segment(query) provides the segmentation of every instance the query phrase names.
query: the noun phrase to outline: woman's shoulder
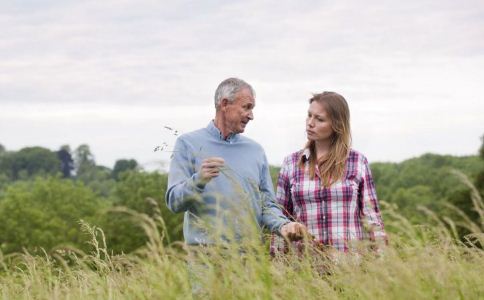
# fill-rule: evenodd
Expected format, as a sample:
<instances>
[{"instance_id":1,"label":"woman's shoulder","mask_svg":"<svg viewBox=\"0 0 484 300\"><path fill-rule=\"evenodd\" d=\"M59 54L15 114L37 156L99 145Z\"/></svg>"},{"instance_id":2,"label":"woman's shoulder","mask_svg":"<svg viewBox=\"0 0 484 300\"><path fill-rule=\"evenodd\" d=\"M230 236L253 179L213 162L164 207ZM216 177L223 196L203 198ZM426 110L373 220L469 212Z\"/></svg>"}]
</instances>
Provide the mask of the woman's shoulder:
<instances>
[{"instance_id":1,"label":"woman's shoulder","mask_svg":"<svg viewBox=\"0 0 484 300\"><path fill-rule=\"evenodd\" d=\"M295 165L299 162L302 155L304 155L305 151L305 149L302 149L295 152L286 155L283 161L283 165Z\"/></svg>"},{"instance_id":2,"label":"woman's shoulder","mask_svg":"<svg viewBox=\"0 0 484 300\"><path fill-rule=\"evenodd\" d=\"M349 155L348 157L348 161L351 162L368 163L368 161L365 155L362 153L354 149L350 149Z\"/></svg>"}]
</instances>

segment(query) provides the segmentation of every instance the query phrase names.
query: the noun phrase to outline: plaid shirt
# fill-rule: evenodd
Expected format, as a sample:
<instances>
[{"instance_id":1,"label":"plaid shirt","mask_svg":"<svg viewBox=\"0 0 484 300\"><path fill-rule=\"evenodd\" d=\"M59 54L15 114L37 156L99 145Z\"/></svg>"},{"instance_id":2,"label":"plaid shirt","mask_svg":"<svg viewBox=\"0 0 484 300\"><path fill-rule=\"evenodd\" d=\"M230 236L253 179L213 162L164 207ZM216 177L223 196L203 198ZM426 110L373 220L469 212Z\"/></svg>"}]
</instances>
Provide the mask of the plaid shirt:
<instances>
[{"instance_id":1,"label":"plaid shirt","mask_svg":"<svg viewBox=\"0 0 484 300\"><path fill-rule=\"evenodd\" d=\"M296 221L306 225L309 231L315 238L315 242L331 246L341 251L347 252L351 248L349 244L354 240L372 240L381 239L386 242L386 236L378 204L375 188L366 157L357 151L351 150L347 159L344 178L334 183L329 187L322 187L317 166L315 177L312 181L309 176L309 149L293 153L284 159L278 179L276 197L278 202L283 208L286 215ZM285 249L284 240L280 237L273 234L271 242L271 254ZM298 164L302 155L306 162L303 170Z\"/></svg>"}]
</instances>

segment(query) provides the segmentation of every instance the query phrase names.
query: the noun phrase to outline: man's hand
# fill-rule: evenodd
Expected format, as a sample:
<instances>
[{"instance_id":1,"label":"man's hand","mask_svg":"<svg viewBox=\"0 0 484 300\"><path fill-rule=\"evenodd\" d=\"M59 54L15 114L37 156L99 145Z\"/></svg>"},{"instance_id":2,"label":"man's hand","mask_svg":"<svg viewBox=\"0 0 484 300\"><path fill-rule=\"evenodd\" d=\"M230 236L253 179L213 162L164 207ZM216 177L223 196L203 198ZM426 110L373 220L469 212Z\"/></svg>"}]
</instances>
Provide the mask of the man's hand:
<instances>
[{"instance_id":1,"label":"man's hand","mask_svg":"<svg viewBox=\"0 0 484 300\"><path fill-rule=\"evenodd\" d=\"M213 178L218 176L220 171L220 168L224 166L224 159L220 157L210 157L203 160L199 171L199 178L202 184L206 184L207 183Z\"/></svg>"},{"instance_id":2,"label":"man's hand","mask_svg":"<svg viewBox=\"0 0 484 300\"><path fill-rule=\"evenodd\" d=\"M280 230L283 237L286 238L291 241L297 241L302 239L306 236L310 236L305 225L302 224L297 222L291 222L282 226Z\"/></svg>"}]
</instances>

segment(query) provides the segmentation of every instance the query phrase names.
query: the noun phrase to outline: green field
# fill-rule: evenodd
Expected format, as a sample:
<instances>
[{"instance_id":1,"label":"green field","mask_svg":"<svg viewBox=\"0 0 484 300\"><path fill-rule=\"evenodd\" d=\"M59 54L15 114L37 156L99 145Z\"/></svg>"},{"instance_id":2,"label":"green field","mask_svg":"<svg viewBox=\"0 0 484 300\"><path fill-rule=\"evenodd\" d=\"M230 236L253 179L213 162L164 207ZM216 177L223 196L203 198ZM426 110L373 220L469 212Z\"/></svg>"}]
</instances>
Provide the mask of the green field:
<instances>
[{"instance_id":1,"label":"green field","mask_svg":"<svg viewBox=\"0 0 484 300\"><path fill-rule=\"evenodd\" d=\"M372 166L389 242L382 253L375 253L368 244L357 245L358 254L338 255L312 248L308 243L303 251L272 258L269 254L267 242L263 243L256 238L249 238L238 244L226 244L209 248L187 248L181 240L181 216L170 213L164 204L163 195L166 189L166 175L134 168L111 170L88 159L77 165L77 174L66 179L53 165L28 164L29 160L40 161L35 155L50 155L48 149L0 153L0 293L3 299L189 299L193 297L190 282L195 282L195 297L213 299L482 299L484 294L484 205L482 198L484 187L484 155L479 156L457 157L429 154L399 163L376 163ZM254 236L254 227L249 225L247 237ZM275 179L278 169L274 167L272 173ZM201 277L194 281L194 274Z\"/></svg>"},{"instance_id":2,"label":"green field","mask_svg":"<svg viewBox=\"0 0 484 300\"><path fill-rule=\"evenodd\" d=\"M341 255L335 258L309 248L302 254L292 253L272 260L268 255L266 245L247 240L243 245L244 251L233 245L198 250L197 260L203 264L202 277L199 281L200 289L197 293L203 298L218 299L482 299L484 288L482 272L484 268L483 233L482 218L480 224L466 222L463 218L460 224L476 231L467 237L467 242L459 242L451 228L459 223L439 218L440 226L414 226L387 206L386 211L388 227L399 228L399 233L390 233L390 244L382 254L376 254L363 247L359 255ZM91 236L91 250L88 254L64 246L39 255L14 253L1 257L0 289L3 299L189 299L192 295L186 261L191 259L182 243L174 243L166 247L162 241L163 225L148 217L129 211L119 211L131 215L143 228L149 239L147 245L130 254L112 255L104 244L102 230L82 224L83 231ZM476 198L474 202L478 205L480 215L484 213L482 199ZM437 217L428 212L430 219Z\"/></svg>"}]
</instances>

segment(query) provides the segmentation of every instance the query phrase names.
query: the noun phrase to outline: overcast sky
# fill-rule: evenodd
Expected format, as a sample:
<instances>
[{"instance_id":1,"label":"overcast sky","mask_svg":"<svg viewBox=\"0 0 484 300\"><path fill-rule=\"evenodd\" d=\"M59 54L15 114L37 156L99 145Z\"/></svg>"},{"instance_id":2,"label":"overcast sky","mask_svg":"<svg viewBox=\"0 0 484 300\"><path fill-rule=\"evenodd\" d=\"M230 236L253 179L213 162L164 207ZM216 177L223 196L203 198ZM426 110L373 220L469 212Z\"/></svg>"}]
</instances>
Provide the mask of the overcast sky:
<instances>
[{"instance_id":1,"label":"overcast sky","mask_svg":"<svg viewBox=\"0 0 484 300\"><path fill-rule=\"evenodd\" d=\"M243 133L264 145L270 164L280 164L284 156L302 147L305 142L305 117L311 93L329 90L342 94L350 104L354 148L366 154L370 161L400 161L429 152L444 154L465 155L477 153L484 130L484 1L426 0L394 1L146 1L109 0L104 1L25 0L0 2L0 141L10 151L37 144L55 150L67 143L73 148L84 143L89 144L98 164L112 167L116 159L133 158L150 169L169 159L169 150L176 138L166 125L183 133L206 126L214 115L213 94L218 83L228 77L239 77L252 84L257 93L255 119ZM168 143L167 151L153 151L154 147Z\"/></svg>"}]
</instances>

